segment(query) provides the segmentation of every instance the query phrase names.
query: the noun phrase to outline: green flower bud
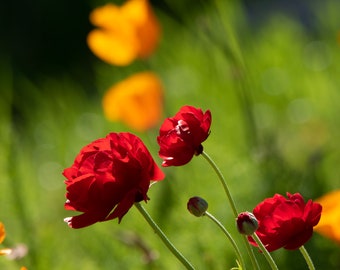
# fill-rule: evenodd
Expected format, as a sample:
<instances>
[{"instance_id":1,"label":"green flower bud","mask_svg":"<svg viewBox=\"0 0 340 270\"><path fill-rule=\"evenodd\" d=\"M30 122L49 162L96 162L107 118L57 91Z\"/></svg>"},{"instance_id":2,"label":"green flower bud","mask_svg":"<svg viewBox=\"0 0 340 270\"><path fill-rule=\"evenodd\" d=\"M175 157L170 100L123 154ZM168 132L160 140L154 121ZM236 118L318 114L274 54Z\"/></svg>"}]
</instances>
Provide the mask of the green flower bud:
<instances>
[{"instance_id":1,"label":"green flower bud","mask_svg":"<svg viewBox=\"0 0 340 270\"><path fill-rule=\"evenodd\" d=\"M208 203L202 198L197 196L190 198L187 204L187 208L191 214L198 217L203 216L206 211L208 207Z\"/></svg>"}]
</instances>

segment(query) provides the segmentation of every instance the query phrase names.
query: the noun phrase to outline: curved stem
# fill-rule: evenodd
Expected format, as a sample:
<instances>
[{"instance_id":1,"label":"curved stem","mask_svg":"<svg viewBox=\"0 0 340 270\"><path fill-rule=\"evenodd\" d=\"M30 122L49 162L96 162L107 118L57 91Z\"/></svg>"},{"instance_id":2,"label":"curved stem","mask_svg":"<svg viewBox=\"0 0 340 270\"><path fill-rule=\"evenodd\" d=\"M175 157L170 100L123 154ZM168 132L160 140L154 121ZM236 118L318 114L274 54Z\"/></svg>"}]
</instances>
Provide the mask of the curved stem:
<instances>
[{"instance_id":1,"label":"curved stem","mask_svg":"<svg viewBox=\"0 0 340 270\"><path fill-rule=\"evenodd\" d=\"M235 203L232 197L228 187L225 179L222 173L216 164L208 154L204 151L200 154L204 157L211 166L217 175L222 185L227 196L228 200L233 212L235 218L237 218L238 214L238 212L236 208ZM246 246L248 254L252 263L253 267L255 270L260 269L258 263L254 254L246 237L243 237L244 242Z\"/></svg>"},{"instance_id":2,"label":"curved stem","mask_svg":"<svg viewBox=\"0 0 340 270\"><path fill-rule=\"evenodd\" d=\"M271 269L276 270L278 270L278 268L275 262L268 251L263 244L260 239L257 235L258 234L254 233L251 235L253 239L254 239L258 246L261 250L270 266L271 266Z\"/></svg>"},{"instance_id":3,"label":"curved stem","mask_svg":"<svg viewBox=\"0 0 340 270\"><path fill-rule=\"evenodd\" d=\"M214 170L216 173L222 185L227 196L228 200L233 212L235 218L237 218L238 214L235 204L228 187L226 183L226 181L222 173L216 164L204 150L202 153L202 155L208 162Z\"/></svg>"},{"instance_id":4,"label":"curved stem","mask_svg":"<svg viewBox=\"0 0 340 270\"><path fill-rule=\"evenodd\" d=\"M148 223L152 228L156 234L160 237L163 242L167 247L186 268L187 269L193 270L195 269L191 264L176 248L170 241L159 227L151 217L145 209L140 203L135 203L136 207L143 216Z\"/></svg>"},{"instance_id":5,"label":"curved stem","mask_svg":"<svg viewBox=\"0 0 340 270\"><path fill-rule=\"evenodd\" d=\"M234 240L230 234L226 229L221 223L220 221L216 219L213 215L208 212L205 212L204 216L206 216L212 220L223 232L227 237L231 243L235 251L240 264L241 264L241 269L246 269L245 266L245 264L241 253L239 249Z\"/></svg>"},{"instance_id":6,"label":"curved stem","mask_svg":"<svg viewBox=\"0 0 340 270\"><path fill-rule=\"evenodd\" d=\"M315 270L315 268L312 260L304 246L301 246L299 249L303 256L307 264L309 269L311 270Z\"/></svg>"}]
</instances>

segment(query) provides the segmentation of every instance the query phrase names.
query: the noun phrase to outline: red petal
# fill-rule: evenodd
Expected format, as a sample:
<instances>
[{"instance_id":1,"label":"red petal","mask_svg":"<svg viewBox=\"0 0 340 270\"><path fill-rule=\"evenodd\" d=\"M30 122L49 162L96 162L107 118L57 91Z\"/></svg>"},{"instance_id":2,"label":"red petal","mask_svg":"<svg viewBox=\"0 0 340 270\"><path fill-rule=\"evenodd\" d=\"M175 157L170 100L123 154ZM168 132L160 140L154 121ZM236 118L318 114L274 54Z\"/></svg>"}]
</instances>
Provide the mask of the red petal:
<instances>
[{"instance_id":1,"label":"red petal","mask_svg":"<svg viewBox=\"0 0 340 270\"><path fill-rule=\"evenodd\" d=\"M102 221L105 217L107 214L107 212L106 211L102 212L98 211L90 211L92 212L87 212L83 214L69 218L65 219L65 220L71 228L77 229L89 226L99 221Z\"/></svg>"}]
</instances>

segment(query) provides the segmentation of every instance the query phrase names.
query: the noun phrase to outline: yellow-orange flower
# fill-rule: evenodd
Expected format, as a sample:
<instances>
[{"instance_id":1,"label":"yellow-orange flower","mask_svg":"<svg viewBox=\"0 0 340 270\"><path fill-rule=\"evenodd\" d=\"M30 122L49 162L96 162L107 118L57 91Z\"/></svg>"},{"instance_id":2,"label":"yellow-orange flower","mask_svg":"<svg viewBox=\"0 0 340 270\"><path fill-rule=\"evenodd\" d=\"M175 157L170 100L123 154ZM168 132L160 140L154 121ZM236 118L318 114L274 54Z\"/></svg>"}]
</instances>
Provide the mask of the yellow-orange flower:
<instances>
[{"instance_id":1,"label":"yellow-orange flower","mask_svg":"<svg viewBox=\"0 0 340 270\"><path fill-rule=\"evenodd\" d=\"M90 15L90 20L92 24L99 27L88 34L87 42L89 47L95 55L104 61L114 65L124 66L129 64L137 58L143 58L147 57L154 51L160 36L160 26L157 19L152 10L148 0L128 0L121 6L117 6L111 3L101 7L94 9Z\"/></svg>"},{"instance_id":2,"label":"yellow-orange flower","mask_svg":"<svg viewBox=\"0 0 340 270\"><path fill-rule=\"evenodd\" d=\"M4 224L0 222L0 244L2 243L5 238L6 234L4 225L2 225ZM6 249L0 249L0 255L6 255L10 254L12 250L10 249L4 248Z\"/></svg>"},{"instance_id":3,"label":"yellow-orange flower","mask_svg":"<svg viewBox=\"0 0 340 270\"><path fill-rule=\"evenodd\" d=\"M6 234L4 226L2 222L0 222L0 244L2 243L5 238Z\"/></svg>"},{"instance_id":4,"label":"yellow-orange flower","mask_svg":"<svg viewBox=\"0 0 340 270\"><path fill-rule=\"evenodd\" d=\"M321 218L318 224L314 229L317 232L335 241L340 244L340 190L336 190L326 194L320 198L315 201L321 204L323 208Z\"/></svg>"},{"instance_id":5,"label":"yellow-orange flower","mask_svg":"<svg viewBox=\"0 0 340 270\"><path fill-rule=\"evenodd\" d=\"M163 104L163 88L160 80L153 72L142 72L133 75L111 87L105 94L103 98L103 105L104 113L108 120L115 121L121 121L131 128L138 131L144 131L156 125L159 121L161 117Z\"/></svg>"}]
</instances>

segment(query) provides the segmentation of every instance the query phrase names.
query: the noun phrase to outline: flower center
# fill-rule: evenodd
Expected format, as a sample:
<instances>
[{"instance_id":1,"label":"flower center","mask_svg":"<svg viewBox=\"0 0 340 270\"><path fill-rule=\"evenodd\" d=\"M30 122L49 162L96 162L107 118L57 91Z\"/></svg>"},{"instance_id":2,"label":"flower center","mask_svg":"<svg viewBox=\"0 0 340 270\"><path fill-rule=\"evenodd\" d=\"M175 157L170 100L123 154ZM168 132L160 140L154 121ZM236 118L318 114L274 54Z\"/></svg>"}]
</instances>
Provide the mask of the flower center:
<instances>
[{"instance_id":1,"label":"flower center","mask_svg":"<svg viewBox=\"0 0 340 270\"><path fill-rule=\"evenodd\" d=\"M190 133L190 129L186 121L182 120L179 120L176 127L175 128L177 135L189 135Z\"/></svg>"}]
</instances>

